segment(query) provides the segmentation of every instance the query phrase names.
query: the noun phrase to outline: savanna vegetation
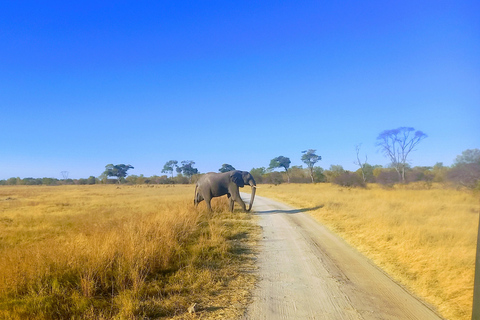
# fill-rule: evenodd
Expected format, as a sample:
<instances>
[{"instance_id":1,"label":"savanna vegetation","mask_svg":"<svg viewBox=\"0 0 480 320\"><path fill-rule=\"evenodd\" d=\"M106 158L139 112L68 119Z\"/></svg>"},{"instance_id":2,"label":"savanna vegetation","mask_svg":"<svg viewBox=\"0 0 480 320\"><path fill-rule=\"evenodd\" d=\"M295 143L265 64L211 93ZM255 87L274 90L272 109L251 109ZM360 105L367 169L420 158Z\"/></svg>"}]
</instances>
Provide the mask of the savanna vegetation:
<instances>
[{"instance_id":1,"label":"savanna vegetation","mask_svg":"<svg viewBox=\"0 0 480 320\"><path fill-rule=\"evenodd\" d=\"M109 164L100 176L83 179L69 179L67 171L62 171L63 179L47 178L11 178L0 182L0 318L31 319L93 319L159 317L184 317L189 303L198 302L200 307L198 319L219 316L231 318L238 314L252 286L253 278L242 271L249 267L248 243L256 231L249 215L237 212L229 214L226 199L218 199L213 207L220 208L212 214L193 208L193 183L201 176L193 161L170 160L164 165L160 176L127 175L131 165ZM377 138L377 144L390 162L388 166L372 165L360 155L360 146L356 147L356 171L345 170L341 165L332 165L327 170L317 165L323 158L313 149L304 150L299 157L306 166L291 166L290 158L281 155L272 159L268 167L251 168L250 172L260 186L256 194L280 200L306 211L357 248L398 281L433 305L448 319L469 319L472 301L476 238L479 214L478 191L480 187L480 149L464 150L450 167L440 163L427 167L411 167L408 156L427 135L406 126L396 129L383 131ZM225 162L218 170L224 172L236 169Z\"/></svg>"},{"instance_id":2,"label":"savanna vegetation","mask_svg":"<svg viewBox=\"0 0 480 320\"><path fill-rule=\"evenodd\" d=\"M203 206L192 208L192 186L134 186L97 185L93 186L0 186L0 318L10 319L130 319L147 317L188 318L187 308L194 302L198 303L197 318L236 317L241 313L254 282L253 276L243 271L252 269L252 253L249 247L259 230L255 227L251 216L237 211L233 215L228 212L226 199L215 199L214 214L208 214ZM361 251L395 279L433 305L448 319L469 319L471 309L477 225L479 211L478 194L467 189L453 189L437 183L427 186L419 182L386 188L370 183L367 188L346 188L331 183L263 185L256 194L280 200L306 211Z\"/></svg>"},{"instance_id":3,"label":"savanna vegetation","mask_svg":"<svg viewBox=\"0 0 480 320\"><path fill-rule=\"evenodd\" d=\"M477 229L479 218L479 194L471 191L448 188L441 184L433 183L426 188L424 183L418 183L400 184L387 188L374 184L369 184L367 188L347 188L332 184L295 184L265 185L257 189L257 195L276 199L304 210L338 234L363 253L395 279L428 302L437 307L440 313L449 319L470 319L472 307Z\"/></svg>"},{"instance_id":4,"label":"savanna vegetation","mask_svg":"<svg viewBox=\"0 0 480 320\"><path fill-rule=\"evenodd\" d=\"M391 159L392 163L386 167L379 165L372 165L359 157L360 149L357 145L357 158L355 162L359 168L355 171L346 170L340 165L331 165L327 171L319 166L312 165L322 158L314 154L315 150L310 150L302 155L302 161L306 164L307 168L300 166L289 167L290 159L282 156L272 159L269 167L252 168L251 172L257 183L280 184L289 182L298 183L314 182L319 183L331 183L346 187L365 187L370 183L376 183L386 188L390 188L397 184L421 183L427 188L431 187L433 183L440 183L455 188L480 189L480 149L467 149L457 156L452 166L444 166L442 162L431 166L420 166L412 167L406 160L405 155L396 160ZM279 172L272 169L281 168L285 169ZM313 163L309 158L317 156ZM282 166L276 159L282 159Z\"/></svg>"},{"instance_id":5,"label":"savanna vegetation","mask_svg":"<svg viewBox=\"0 0 480 320\"><path fill-rule=\"evenodd\" d=\"M406 160L406 156L401 157L386 167L368 164L366 157L362 162L360 155L360 146L356 146L356 163L359 168L355 171L346 170L340 165L331 165L328 170L315 165L321 158L313 148L302 152L301 160L307 166L290 166L291 161L289 157L279 156L272 159L268 167L251 168L250 172L254 177L257 183L278 184L291 182L296 183L331 183L346 187L366 187L368 183L376 183L388 188L392 187L396 184L406 184L414 182L421 182L428 188L434 183L442 183L452 187L474 189L480 189L480 149L467 149L457 156L452 166L444 166L442 162L431 166L420 166L412 167ZM145 177L144 175L127 175L127 171L134 167L122 164L117 165L109 164L99 177L91 176L86 179L69 179L66 171L61 172L65 179L45 178L18 178L13 177L5 180L0 180L0 185L81 185L104 184L127 184L132 185L153 184L188 184L196 182L202 174L194 167L195 161L182 161L180 167L177 160L170 160L164 166L162 172L170 175ZM222 173L236 169L230 164L224 164L217 170ZM276 172L275 169L282 169ZM176 176L172 173L176 171Z\"/></svg>"},{"instance_id":6,"label":"savanna vegetation","mask_svg":"<svg viewBox=\"0 0 480 320\"><path fill-rule=\"evenodd\" d=\"M229 214L226 199L215 199L214 212L210 214L201 208L195 209L193 205L193 190L191 186L133 186L96 185L92 186L0 186L0 319L124 319L167 318L180 319L193 317L187 311L192 304L197 302L195 319L234 318L242 312L254 280L248 271L252 266L251 244L258 231L250 215L239 212Z\"/></svg>"}]
</instances>

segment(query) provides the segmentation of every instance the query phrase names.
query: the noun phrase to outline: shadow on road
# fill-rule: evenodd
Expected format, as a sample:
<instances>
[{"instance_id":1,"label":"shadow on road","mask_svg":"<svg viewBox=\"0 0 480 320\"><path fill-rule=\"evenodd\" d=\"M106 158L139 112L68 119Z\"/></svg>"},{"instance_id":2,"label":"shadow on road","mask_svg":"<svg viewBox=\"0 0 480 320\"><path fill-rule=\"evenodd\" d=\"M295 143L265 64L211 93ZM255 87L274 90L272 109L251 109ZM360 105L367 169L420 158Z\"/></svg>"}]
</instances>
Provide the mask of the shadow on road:
<instances>
[{"instance_id":1,"label":"shadow on road","mask_svg":"<svg viewBox=\"0 0 480 320\"><path fill-rule=\"evenodd\" d=\"M266 214L278 213L293 214L304 212L312 211L320 209L324 207L324 205L321 205L313 207L299 209L285 210L280 210L282 209L274 210L264 210L254 211L254 213L259 215Z\"/></svg>"}]
</instances>

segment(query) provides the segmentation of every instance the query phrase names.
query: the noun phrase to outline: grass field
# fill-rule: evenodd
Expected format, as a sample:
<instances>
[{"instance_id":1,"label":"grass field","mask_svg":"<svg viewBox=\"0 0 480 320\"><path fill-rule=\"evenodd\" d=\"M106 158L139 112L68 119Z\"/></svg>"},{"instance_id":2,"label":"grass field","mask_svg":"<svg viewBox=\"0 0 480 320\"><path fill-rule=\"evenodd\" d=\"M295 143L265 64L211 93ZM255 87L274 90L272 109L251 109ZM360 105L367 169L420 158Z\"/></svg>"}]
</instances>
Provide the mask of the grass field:
<instances>
[{"instance_id":1,"label":"grass field","mask_svg":"<svg viewBox=\"0 0 480 320\"><path fill-rule=\"evenodd\" d=\"M193 186L157 187L113 186L96 185L92 186L0 186L0 319L136 319L161 317L177 319L233 319L242 313L255 279L248 271L253 267L251 247L259 232L250 215L239 212L228 214L226 199L216 199L214 214L208 214L202 205L193 209ZM419 185L400 186L387 190L371 184L368 189L348 189L329 184L283 184L278 186L261 185L256 194L280 200L305 210L364 253L394 278L435 306L447 319L469 319L471 310L476 238L479 209L478 194L434 186L426 190ZM199 303L196 316L189 315L186 308L194 302Z\"/></svg>"},{"instance_id":2,"label":"grass field","mask_svg":"<svg viewBox=\"0 0 480 320\"><path fill-rule=\"evenodd\" d=\"M277 199L298 208L304 209L311 215L347 240L351 244L370 258L395 279L436 307L442 315L449 319L470 319L472 305L474 270L477 230L479 215L479 196L470 192L443 188L439 185L426 189L419 185L398 186L393 189L384 189L372 184L368 189L349 189L329 184L283 184L278 186L264 185L258 188L257 195Z\"/></svg>"},{"instance_id":3,"label":"grass field","mask_svg":"<svg viewBox=\"0 0 480 320\"><path fill-rule=\"evenodd\" d=\"M166 317L176 319L192 319L186 310L193 302L197 303L196 319L232 318L242 313L254 281L253 275L244 271L252 268L251 245L258 230L250 215L239 212L227 213L227 201L220 199L214 204L215 212L209 215L202 206L197 209L193 207L194 188L190 185L148 187L95 185L91 186L1 186L0 192L0 319L136 319Z\"/></svg>"}]
</instances>

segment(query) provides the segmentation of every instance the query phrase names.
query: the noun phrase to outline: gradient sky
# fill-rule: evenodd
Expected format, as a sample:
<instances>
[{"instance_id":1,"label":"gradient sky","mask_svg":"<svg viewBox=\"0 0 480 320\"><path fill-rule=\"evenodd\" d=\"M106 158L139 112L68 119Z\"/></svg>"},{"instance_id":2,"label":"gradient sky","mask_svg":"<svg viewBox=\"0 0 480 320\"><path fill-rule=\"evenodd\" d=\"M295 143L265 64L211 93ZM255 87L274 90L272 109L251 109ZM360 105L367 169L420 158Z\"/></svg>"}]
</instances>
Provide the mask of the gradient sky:
<instances>
[{"instance_id":1,"label":"gradient sky","mask_svg":"<svg viewBox=\"0 0 480 320\"><path fill-rule=\"evenodd\" d=\"M216 171L226 162L243 171L268 165L272 158L282 155L290 158L293 165L301 165L301 151L314 148L323 159L317 164L326 169L333 164L355 171L355 145L362 143L361 154L371 164L387 165L389 161L375 148L376 138L383 130L406 126L425 132L428 136L410 156L411 164L431 166L440 161L449 166L462 151L480 147L480 3L475 1L100 1L7 1L0 2L0 179L15 177L47 177L62 178L61 171L69 171L71 179L100 175L109 163L134 165L129 174L159 175L167 160L193 160L200 172Z\"/></svg>"}]
</instances>

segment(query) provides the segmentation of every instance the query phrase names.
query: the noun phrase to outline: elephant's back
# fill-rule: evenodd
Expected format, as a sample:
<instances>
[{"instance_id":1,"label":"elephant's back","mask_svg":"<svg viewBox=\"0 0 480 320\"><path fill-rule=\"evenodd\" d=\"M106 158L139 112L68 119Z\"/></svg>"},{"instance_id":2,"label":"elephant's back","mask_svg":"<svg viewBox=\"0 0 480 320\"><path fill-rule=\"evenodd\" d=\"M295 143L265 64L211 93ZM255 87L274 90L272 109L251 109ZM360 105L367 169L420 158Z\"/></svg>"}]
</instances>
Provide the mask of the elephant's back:
<instances>
[{"instance_id":1,"label":"elephant's back","mask_svg":"<svg viewBox=\"0 0 480 320\"><path fill-rule=\"evenodd\" d=\"M219 173L211 172L209 172L201 176L197 182L197 186L200 187L206 185L210 185L219 179L221 174Z\"/></svg>"}]
</instances>

